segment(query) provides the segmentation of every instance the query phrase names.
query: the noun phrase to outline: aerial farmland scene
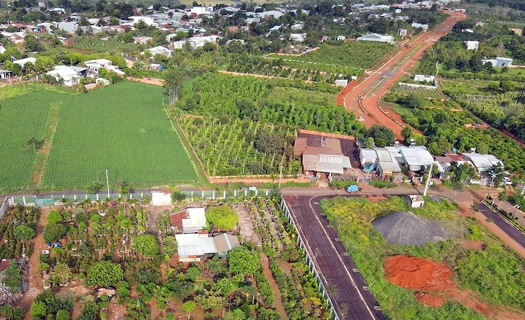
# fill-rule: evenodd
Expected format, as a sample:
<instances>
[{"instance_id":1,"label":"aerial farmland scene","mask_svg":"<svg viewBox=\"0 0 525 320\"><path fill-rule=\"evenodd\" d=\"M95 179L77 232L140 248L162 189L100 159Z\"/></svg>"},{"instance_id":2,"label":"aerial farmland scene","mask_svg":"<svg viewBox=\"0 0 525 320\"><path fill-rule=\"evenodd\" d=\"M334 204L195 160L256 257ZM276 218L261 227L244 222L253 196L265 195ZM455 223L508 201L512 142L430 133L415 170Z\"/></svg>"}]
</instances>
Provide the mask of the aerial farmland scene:
<instances>
[{"instance_id":1,"label":"aerial farmland scene","mask_svg":"<svg viewBox=\"0 0 525 320\"><path fill-rule=\"evenodd\" d=\"M0 3L0 320L216 320L272 320L525 319L525 0L310 0L214 1L8 0Z\"/></svg>"}]
</instances>

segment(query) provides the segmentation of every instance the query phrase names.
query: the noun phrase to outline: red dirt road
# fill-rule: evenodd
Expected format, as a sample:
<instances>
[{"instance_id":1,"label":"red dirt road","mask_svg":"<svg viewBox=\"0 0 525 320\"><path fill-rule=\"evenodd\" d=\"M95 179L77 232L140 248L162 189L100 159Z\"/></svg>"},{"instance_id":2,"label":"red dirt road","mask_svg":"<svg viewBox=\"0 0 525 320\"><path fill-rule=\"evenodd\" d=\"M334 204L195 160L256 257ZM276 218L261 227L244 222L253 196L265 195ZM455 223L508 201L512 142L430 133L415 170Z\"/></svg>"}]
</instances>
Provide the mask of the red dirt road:
<instances>
[{"instance_id":1,"label":"red dirt road","mask_svg":"<svg viewBox=\"0 0 525 320\"><path fill-rule=\"evenodd\" d=\"M405 47L362 82L344 96L344 105L349 111L353 111L358 119L362 117L362 122L368 127L374 124L378 124L386 126L392 129L398 139L401 139L401 130L406 124L399 120L399 115L391 116L379 106L379 101L382 96L393 84L400 77L423 55L423 53L439 39L450 31L456 22L466 18L465 14L449 11L450 16L440 25L433 30L405 43Z\"/></svg>"}]
</instances>

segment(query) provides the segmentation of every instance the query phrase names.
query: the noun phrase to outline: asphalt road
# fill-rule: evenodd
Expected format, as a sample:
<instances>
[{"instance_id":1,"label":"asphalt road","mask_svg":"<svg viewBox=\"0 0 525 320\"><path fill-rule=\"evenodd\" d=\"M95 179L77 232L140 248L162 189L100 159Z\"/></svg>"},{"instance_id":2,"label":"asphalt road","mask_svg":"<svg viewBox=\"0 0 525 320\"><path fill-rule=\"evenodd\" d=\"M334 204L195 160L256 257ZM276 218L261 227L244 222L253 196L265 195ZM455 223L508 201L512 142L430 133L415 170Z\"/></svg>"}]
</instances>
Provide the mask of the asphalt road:
<instances>
[{"instance_id":1,"label":"asphalt road","mask_svg":"<svg viewBox=\"0 0 525 320\"><path fill-rule=\"evenodd\" d=\"M374 319L386 319L381 310L377 310L378 303L368 289L365 281L359 272L352 258L346 254L346 250L339 240L336 230L329 226L327 218L323 215L319 203L320 199L332 197L330 196L306 196L286 195L285 199L310 254L315 263L317 270L320 274L331 298L337 313L341 319L357 320Z\"/></svg>"},{"instance_id":2,"label":"asphalt road","mask_svg":"<svg viewBox=\"0 0 525 320\"><path fill-rule=\"evenodd\" d=\"M525 234L524 234L504 218L500 216L500 215L496 213L483 203L480 203L479 206L480 211L485 217L490 218L493 222L495 224L507 234L511 238L517 242L522 246L525 247Z\"/></svg>"}]
</instances>

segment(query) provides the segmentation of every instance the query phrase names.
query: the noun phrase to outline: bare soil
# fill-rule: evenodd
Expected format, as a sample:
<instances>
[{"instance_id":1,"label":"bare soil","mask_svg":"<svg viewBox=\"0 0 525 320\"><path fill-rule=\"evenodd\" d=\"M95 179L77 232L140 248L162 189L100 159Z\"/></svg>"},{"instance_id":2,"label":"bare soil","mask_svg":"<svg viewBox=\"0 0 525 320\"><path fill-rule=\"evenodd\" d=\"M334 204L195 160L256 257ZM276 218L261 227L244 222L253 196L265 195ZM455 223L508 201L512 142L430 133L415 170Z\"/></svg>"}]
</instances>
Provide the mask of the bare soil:
<instances>
[{"instance_id":1,"label":"bare soil","mask_svg":"<svg viewBox=\"0 0 525 320\"><path fill-rule=\"evenodd\" d=\"M17 306L22 308L26 312L25 319L30 319L29 310L33 302L37 295L43 292L42 273L38 271L38 266L40 262L39 257L42 251L47 248L47 247L43 238L43 231L47 221L47 217L51 209L49 208L42 208L40 217L39 218L36 232L36 236L34 240L34 249L29 261L29 266L28 287L22 298L17 304Z\"/></svg>"},{"instance_id":2,"label":"bare soil","mask_svg":"<svg viewBox=\"0 0 525 320\"><path fill-rule=\"evenodd\" d=\"M269 261L266 255L263 254L261 261L263 268L263 272L265 276L268 280L273 292L275 303L275 307L279 314L281 319L286 320L288 319L288 317L282 302L282 296L278 286L271 272L269 265Z\"/></svg>"},{"instance_id":3,"label":"bare soil","mask_svg":"<svg viewBox=\"0 0 525 320\"><path fill-rule=\"evenodd\" d=\"M525 315L522 311L516 310L509 310L502 306L494 306L478 298L479 294L471 290L458 289L451 280L452 270L443 264L427 259L402 255L387 257L384 268L387 280L399 286L420 291L414 295L417 300L428 306L435 307L439 307L446 301L455 301L492 319L504 320L517 319L525 319Z\"/></svg>"}]
</instances>

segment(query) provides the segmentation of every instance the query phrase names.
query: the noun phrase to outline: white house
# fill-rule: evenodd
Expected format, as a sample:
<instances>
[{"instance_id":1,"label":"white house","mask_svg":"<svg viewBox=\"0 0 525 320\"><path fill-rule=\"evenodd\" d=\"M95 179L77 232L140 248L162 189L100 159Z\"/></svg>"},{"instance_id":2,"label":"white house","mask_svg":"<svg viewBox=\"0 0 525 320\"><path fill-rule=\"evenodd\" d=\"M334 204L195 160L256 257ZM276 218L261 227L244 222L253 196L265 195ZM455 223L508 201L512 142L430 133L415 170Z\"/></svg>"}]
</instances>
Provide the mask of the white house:
<instances>
[{"instance_id":1,"label":"white house","mask_svg":"<svg viewBox=\"0 0 525 320\"><path fill-rule=\"evenodd\" d=\"M183 233L196 233L204 228L207 224L205 214L205 208L188 208L186 210L188 215L188 219L182 219L182 229Z\"/></svg>"},{"instance_id":2,"label":"white house","mask_svg":"<svg viewBox=\"0 0 525 320\"><path fill-rule=\"evenodd\" d=\"M86 70L86 68L65 66L59 65L61 66L55 66L53 70L47 72L47 74L54 77L57 81L62 81L63 86L73 86L77 85L82 77L81 72Z\"/></svg>"},{"instance_id":3,"label":"white house","mask_svg":"<svg viewBox=\"0 0 525 320\"><path fill-rule=\"evenodd\" d=\"M477 50L479 47L479 41L465 41L464 43L468 51L469 50Z\"/></svg>"},{"instance_id":4,"label":"white house","mask_svg":"<svg viewBox=\"0 0 525 320\"><path fill-rule=\"evenodd\" d=\"M130 16L129 19L133 21L133 24L137 24L138 22L143 21L145 24L150 26L155 24L155 20L154 17L148 16Z\"/></svg>"},{"instance_id":5,"label":"white house","mask_svg":"<svg viewBox=\"0 0 525 320\"><path fill-rule=\"evenodd\" d=\"M305 39L307 35L307 33L294 34L292 33L289 38L292 41L299 42L303 42Z\"/></svg>"},{"instance_id":6,"label":"white house","mask_svg":"<svg viewBox=\"0 0 525 320\"><path fill-rule=\"evenodd\" d=\"M360 37L357 38L357 41L363 41L378 42L394 44L394 37L389 35L384 35L373 33L374 34L370 34Z\"/></svg>"},{"instance_id":7,"label":"white house","mask_svg":"<svg viewBox=\"0 0 525 320\"><path fill-rule=\"evenodd\" d=\"M0 69L0 79L5 80L10 79L11 75L11 71L7 70Z\"/></svg>"},{"instance_id":8,"label":"white house","mask_svg":"<svg viewBox=\"0 0 525 320\"><path fill-rule=\"evenodd\" d=\"M343 41L347 38L346 37L342 35L338 35L340 36L337 36L336 40L339 41Z\"/></svg>"},{"instance_id":9,"label":"white house","mask_svg":"<svg viewBox=\"0 0 525 320\"><path fill-rule=\"evenodd\" d=\"M89 74L98 74L98 70L101 68L107 68L112 65L112 61L111 61L107 59L96 59L92 60L89 60L84 62L87 68Z\"/></svg>"},{"instance_id":10,"label":"white house","mask_svg":"<svg viewBox=\"0 0 525 320\"><path fill-rule=\"evenodd\" d=\"M507 67L512 65L513 59L509 58L501 57L497 57L494 59L482 59L482 63L484 64L488 63L492 64L493 67Z\"/></svg>"},{"instance_id":11,"label":"white house","mask_svg":"<svg viewBox=\"0 0 525 320\"><path fill-rule=\"evenodd\" d=\"M0 43L0 54L3 54L6 50L6 49L2 43Z\"/></svg>"},{"instance_id":12,"label":"white house","mask_svg":"<svg viewBox=\"0 0 525 320\"><path fill-rule=\"evenodd\" d=\"M407 169L413 172L422 171L425 167L434 163L434 159L432 155L423 147L405 147L399 148L402 156L406 165Z\"/></svg>"},{"instance_id":13,"label":"white house","mask_svg":"<svg viewBox=\"0 0 525 320\"><path fill-rule=\"evenodd\" d=\"M479 173L482 173L488 170L494 165L499 165L503 166L503 162L494 156L489 154L481 154L473 152L469 153L463 153L462 156L470 161L475 167Z\"/></svg>"},{"instance_id":14,"label":"white house","mask_svg":"<svg viewBox=\"0 0 525 320\"><path fill-rule=\"evenodd\" d=\"M435 77L431 75L424 75L416 74L414 77L414 81L423 82L429 82L434 83L435 79Z\"/></svg>"},{"instance_id":15,"label":"white house","mask_svg":"<svg viewBox=\"0 0 525 320\"><path fill-rule=\"evenodd\" d=\"M291 30L302 30L304 27L304 23L295 23L297 24L293 24L291 27Z\"/></svg>"},{"instance_id":16,"label":"white house","mask_svg":"<svg viewBox=\"0 0 525 320\"><path fill-rule=\"evenodd\" d=\"M202 7L198 6L200 7L192 7L190 11L190 14L201 15L208 14L213 12L213 7Z\"/></svg>"},{"instance_id":17,"label":"white house","mask_svg":"<svg viewBox=\"0 0 525 320\"><path fill-rule=\"evenodd\" d=\"M163 55L169 57L171 57L171 53L172 54L170 50L162 46L158 46L156 47L155 47L148 49L150 53L154 56L157 54Z\"/></svg>"},{"instance_id":18,"label":"white house","mask_svg":"<svg viewBox=\"0 0 525 320\"><path fill-rule=\"evenodd\" d=\"M34 65L36 61L36 58L32 57L29 57L27 58L16 60L13 61L14 64L18 64L22 69L25 65L25 64L29 62L33 64Z\"/></svg>"},{"instance_id":19,"label":"white house","mask_svg":"<svg viewBox=\"0 0 525 320\"><path fill-rule=\"evenodd\" d=\"M424 31L428 30L428 27L430 27L426 24L424 24L413 22L411 26L416 29L422 29Z\"/></svg>"},{"instance_id":20,"label":"white house","mask_svg":"<svg viewBox=\"0 0 525 320\"><path fill-rule=\"evenodd\" d=\"M260 12L262 13L257 13L257 17L261 18L262 19L267 19L271 16L276 19L278 19L285 14L279 11L271 10L270 11Z\"/></svg>"}]
</instances>

